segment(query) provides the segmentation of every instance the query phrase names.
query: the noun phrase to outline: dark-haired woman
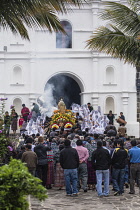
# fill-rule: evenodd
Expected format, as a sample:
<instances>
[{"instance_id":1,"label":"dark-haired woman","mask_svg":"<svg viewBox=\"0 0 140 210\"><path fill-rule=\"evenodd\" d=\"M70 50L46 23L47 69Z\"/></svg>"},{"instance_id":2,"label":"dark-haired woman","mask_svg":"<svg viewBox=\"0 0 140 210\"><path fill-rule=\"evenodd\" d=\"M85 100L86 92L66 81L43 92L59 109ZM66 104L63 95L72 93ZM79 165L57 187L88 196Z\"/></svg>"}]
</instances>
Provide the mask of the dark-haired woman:
<instances>
[{"instance_id":1,"label":"dark-haired woman","mask_svg":"<svg viewBox=\"0 0 140 210\"><path fill-rule=\"evenodd\" d=\"M11 129L13 132L13 134L15 134L17 129L17 127L18 115L15 111L15 109L12 109L11 116Z\"/></svg>"}]
</instances>

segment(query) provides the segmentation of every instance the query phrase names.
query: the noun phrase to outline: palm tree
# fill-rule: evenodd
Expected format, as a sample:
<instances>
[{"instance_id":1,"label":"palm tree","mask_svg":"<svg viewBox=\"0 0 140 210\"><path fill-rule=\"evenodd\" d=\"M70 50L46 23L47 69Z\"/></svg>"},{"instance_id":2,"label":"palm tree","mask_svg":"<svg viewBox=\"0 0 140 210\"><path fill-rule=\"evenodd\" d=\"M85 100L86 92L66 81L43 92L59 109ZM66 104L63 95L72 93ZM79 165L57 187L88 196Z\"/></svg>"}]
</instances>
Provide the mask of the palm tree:
<instances>
[{"instance_id":1,"label":"palm tree","mask_svg":"<svg viewBox=\"0 0 140 210\"><path fill-rule=\"evenodd\" d=\"M140 8L140 1L138 0L128 0L129 7L125 6L125 5L114 2L105 2L106 7L102 13L101 11L101 18L105 20L109 20L110 22L110 27L106 27L102 26L97 29L90 38L87 42L87 46L89 49L96 50L112 55L114 57L122 59L126 62L128 62L136 66L140 66L140 12L139 14Z\"/></svg>"},{"instance_id":2,"label":"palm tree","mask_svg":"<svg viewBox=\"0 0 140 210\"><path fill-rule=\"evenodd\" d=\"M29 40L28 29L29 26L30 28L37 27L47 27L47 28L50 32L55 31L59 31L64 32L64 31L59 20L57 16L60 13L66 13L71 9L71 5L79 6L82 4L82 0L4 0L0 1L0 22L1 26L5 29L9 29L15 34L20 33L21 37Z\"/></svg>"}]
</instances>

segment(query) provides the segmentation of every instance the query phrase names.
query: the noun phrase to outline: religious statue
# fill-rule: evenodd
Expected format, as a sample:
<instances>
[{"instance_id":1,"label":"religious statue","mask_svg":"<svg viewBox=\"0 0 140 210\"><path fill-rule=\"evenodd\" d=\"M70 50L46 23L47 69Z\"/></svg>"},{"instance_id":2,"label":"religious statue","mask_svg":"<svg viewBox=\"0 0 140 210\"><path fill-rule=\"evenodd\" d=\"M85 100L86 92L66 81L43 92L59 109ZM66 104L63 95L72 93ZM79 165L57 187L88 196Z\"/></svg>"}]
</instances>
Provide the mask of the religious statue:
<instances>
[{"instance_id":1,"label":"religious statue","mask_svg":"<svg viewBox=\"0 0 140 210\"><path fill-rule=\"evenodd\" d=\"M60 113L65 113L66 111L66 106L62 98L61 98L58 104L58 108L60 111Z\"/></svg>"},{"instance_id":2,"label":"religious statue","mask_svg":"<svg viewBox=\"0 0 140 210\"><path fill-rule=\"evenodd\" d=\"M66 109L66 106L62 98L61 98L58 104L58 110L55 110L53 116L52 114L52 119L50 123L51 127L52 128L56 128L56 129L64 127L65 129L70 128L72 128L75 124L76 119L73 112L70 110Z\"/></svg>"}]
</instances>

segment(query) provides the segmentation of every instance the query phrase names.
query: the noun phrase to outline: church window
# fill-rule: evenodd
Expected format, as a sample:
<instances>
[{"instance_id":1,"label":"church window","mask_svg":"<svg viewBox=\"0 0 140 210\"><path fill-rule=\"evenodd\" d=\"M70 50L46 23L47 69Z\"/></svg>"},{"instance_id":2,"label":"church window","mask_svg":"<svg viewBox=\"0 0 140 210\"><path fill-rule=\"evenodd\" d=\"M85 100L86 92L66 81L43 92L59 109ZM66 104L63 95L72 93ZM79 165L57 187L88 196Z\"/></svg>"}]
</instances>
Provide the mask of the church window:
<instances>
[{"instance_id":1,"label":"church window","mask_svg":"<svg viewBox=\"0 0 140 210\"><path fill-rule=\"evenodd\" d=\"M61 21L61 23L66 33L67 34L65 34L61 32L57 32L56 35L56 48L72 48L72 28L71 24L67 21Z\"/></svg>"}]
</instances>

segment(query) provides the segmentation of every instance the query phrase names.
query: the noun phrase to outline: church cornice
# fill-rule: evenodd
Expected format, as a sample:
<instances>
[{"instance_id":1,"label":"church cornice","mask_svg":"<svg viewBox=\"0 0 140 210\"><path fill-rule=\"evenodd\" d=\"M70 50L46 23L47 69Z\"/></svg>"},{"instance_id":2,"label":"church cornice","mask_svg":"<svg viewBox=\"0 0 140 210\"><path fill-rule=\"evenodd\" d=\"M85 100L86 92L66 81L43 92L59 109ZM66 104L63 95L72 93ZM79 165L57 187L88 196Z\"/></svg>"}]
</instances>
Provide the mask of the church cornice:
<instances>
[{"instance_id":1,"label":"church cornice","mask_svg":"<svg viewBox=\"0 0 140 210\"><path fill-rule=\"evenodd\" d=\"M98 98L100 95L101 94L106 94L104 95L113 94L117 94L115 93L121 94L124 92L120 91L116 91L118 90L114 91L110 91L106 90L108 91L100 91L96 92L90 91L81 92L80 95L87 94L95 94L93 95L98 94ZM127 94L138 93L136 91L128 91L126 92ZM125 96L125 98L126 98L126 97Z\"/></svg>"},{"instance_id":2,"label":"church cornice","mask_svg":"<svg viewBox=\"0 0 140 210\"><path fill-rule=\"evenodd\" d=\"M83 50L65 49L61 49L57 50L48 51L40 52L32 52L34 51L28 52L23 52L19 51L13 52L6 52L0 51L0 63L2 63L6 60L30 60L47 59L83 59L100 58L98 59L105 58L113 58L109 55L101 53L99 53L96 51Z\"/></svg>"}]
</instances>

